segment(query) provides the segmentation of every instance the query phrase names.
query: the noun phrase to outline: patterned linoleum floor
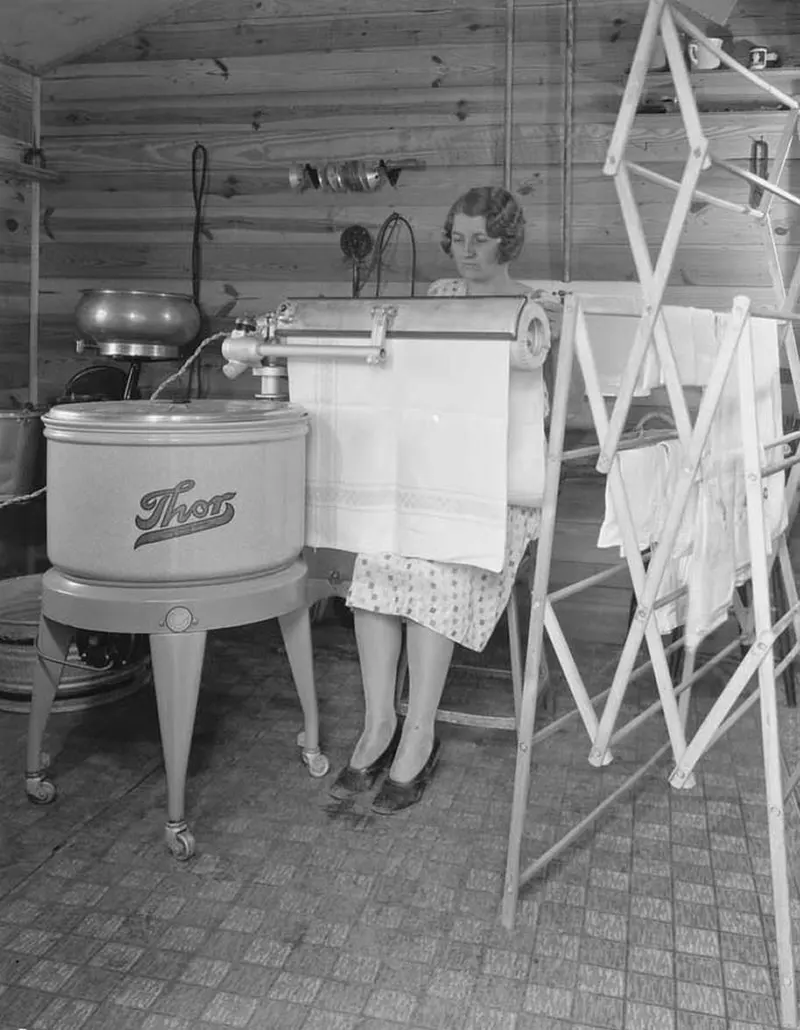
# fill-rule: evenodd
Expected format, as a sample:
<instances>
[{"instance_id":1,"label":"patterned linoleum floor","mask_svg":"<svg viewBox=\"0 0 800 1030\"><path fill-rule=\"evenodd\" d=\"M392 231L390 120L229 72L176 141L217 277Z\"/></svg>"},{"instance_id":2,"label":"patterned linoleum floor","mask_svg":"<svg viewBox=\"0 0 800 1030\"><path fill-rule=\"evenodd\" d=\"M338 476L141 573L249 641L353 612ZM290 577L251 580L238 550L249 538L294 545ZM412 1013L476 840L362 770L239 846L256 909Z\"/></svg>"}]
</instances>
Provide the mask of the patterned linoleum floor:
<instances>
[{"instance_id":1,"label":"patterned linoleum floor","mask_svg":"<svg viewBox=\"0 0 800 1030\"><path fill-rule=\"evenodd\" d=\"M11 838L12 863L0 868L0 1030L290 1030L568 1030L739 1030L776 1026L774 929L758 721L748 714L703 762L695 789L677 793L666 784L667 762L658 766L522 894L516 929L509 933L498 922L515 754L510 734L442 725L442 763L421 805L390 818L372 815L367 802L335 803L297 760L299 710L274 627L260 625L210 636L187 794L188 814L199 843L196 858L177 864L161 844L165 797L154 702L150 688L111 707L52 717L48 740L60 796L52 807L32 807L22 792L25 716L0 713L0 817ZM602 772L588 766L586 734L576 721L537 748L524 851L525 862L540 854L663 741L662 724L656 720ZM325 746L336 772L357 732L360 715L359 673L348 629L334 626L318 632L317 673ZM449 685L447 702L510 709L509 686L486 675L461 673ZM579 658L594 690L609 684L614 650L589 648ZM720 688L711 677L695 694L701 710ZM797 740L794 711L782 710L790 751ZM632 709L653 700L647 684L631 699ZM797 815L790 807L794 859Z\"/></svg>"}]
</instances>

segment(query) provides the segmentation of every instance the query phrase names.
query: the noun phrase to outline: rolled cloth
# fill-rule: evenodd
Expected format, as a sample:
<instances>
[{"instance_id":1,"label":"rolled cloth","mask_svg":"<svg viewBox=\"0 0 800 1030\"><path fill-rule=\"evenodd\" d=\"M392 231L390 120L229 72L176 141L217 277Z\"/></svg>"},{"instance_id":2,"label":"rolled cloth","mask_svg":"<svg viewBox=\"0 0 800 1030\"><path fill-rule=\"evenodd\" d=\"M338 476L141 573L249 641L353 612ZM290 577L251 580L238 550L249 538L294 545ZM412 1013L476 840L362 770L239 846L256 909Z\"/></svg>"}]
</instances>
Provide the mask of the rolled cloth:
<instances>
[{"instance_id":1,"label":"rolled cloth","mask_svg":"<svg viewBox=\"0 0 800 1030\"><path fill-rule=\"evenodd\" d=\"M541 368L549 350L551 342L551 334L549 317L543 306L532 300L528 300L520 315L520 330L516 338L510 342L510 366L513 371L533 371Z\"/></svg>"},{"instance_id":2,"label":"rolled cloth","mask_svg":"<svg viewBox=\"0 0 800 1030\"><path fill-rule=\"evenodd\" d=\"M551 345L550 321L544 307L529 299L520 318L521 333L510 344L510 364L508 410L507 493L508 503L531 507L541 507L544 489L546 450L544 423L547 412L547 402L542 368Z\"/></svg>"}]
</instances>

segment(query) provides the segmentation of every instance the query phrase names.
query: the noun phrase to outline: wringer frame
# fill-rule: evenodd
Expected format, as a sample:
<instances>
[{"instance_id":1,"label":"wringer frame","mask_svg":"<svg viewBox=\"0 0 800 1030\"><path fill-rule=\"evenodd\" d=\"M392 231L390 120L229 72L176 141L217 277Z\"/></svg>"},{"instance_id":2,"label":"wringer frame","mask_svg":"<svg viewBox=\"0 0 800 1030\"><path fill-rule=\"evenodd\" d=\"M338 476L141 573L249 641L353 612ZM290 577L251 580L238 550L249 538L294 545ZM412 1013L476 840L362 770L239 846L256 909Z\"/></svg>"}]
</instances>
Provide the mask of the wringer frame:
<instances>
[{"instance_id":1,"label":"wringer frame","mask_svg":"<svg viewBox=\"0 0 800 1030\"><path fill-rule=\"evenodd\" d=\"M798 1028L784 809L790 799L796 806L800 767L790 773L781 756L775 681L800 652L800 606L786 538L800 505L800 452L784 458L786 445L800 438L797 431L769 441L759 440L749 319L756 316L780 321L779 339L786 352L796 403L800 409L800 364L792 322L799 321L800 261L785 285L769 211L776 195L798 208L800 199L779 185L800 117L798 100L779 91L717 47L667 0L650 0L606 158L604 173L613 177L643 298L568 294L556 373L541 530L534 576L502 915L506 928L514 925L520 888L557 857L670 750L675 766L669 781L676 790L694 785L694 769L707 750L758 702L760 706L782 1026ZM656 599L728 374L735 364L738 374L738 412L742 433L751 587L751 609L737 611L743 635L697 669L694 652L689 650L678 683L672 681L667 656L680 642L665 647L653 617L656 607L673 598ZM766 261L775 294L775 308L753 309L747 297L737 297L693 426L661 306L681 235L694 198L752 220L762 230ZM593 811L531 865L521 869L521 853L534 743L553 733L563 720L580 714L591 742L589 762L598 768L612 761L611 747L662 710L669 740ZM581 370L599 445L593 449L599 472L606 473L623 540L625 561L556 593L548 593L561 463L587 454L587 449L564 451L568 396L575 357ZM646 568L640 553L618 457L632 442L622 435L639 374L651 345L659 359L684 463L660 537ZM765 179L715 156L702 127L679 36L679 29L728 67L768 93L788 111L771 174ZM596 585L627 566L638 603L609 689L592 699L588 694L552 605L560 596ZM659 32L667 56L690 151L680 182L626 159L625 153ZM636 315L637 328L610 418L601 393L587 326L587 315ZM546 629L577 707L534 736L539 668ZM652 264L632 185L633 174L673 190L677 193L656 262ZM741 645L748 650L691 740L687 738L688 706L692 684ZM764 190L758 207L734 203L697 189L701 173L715 165ZM788 526L771 553L764 522L762 481L787 471L786 492ZM660 699L618 729L617 722L629 683L651 668ZM770 594L770 571L776 557L789 609L773 623ZM777 665L773 649L779 636L791 627L795 642ZM646 641L650 660L634 669L641 642ZM757 673L757 686L743 699L750 681ZM778 447L781 460L764 459Z\"/></svg>"}]
</instances>

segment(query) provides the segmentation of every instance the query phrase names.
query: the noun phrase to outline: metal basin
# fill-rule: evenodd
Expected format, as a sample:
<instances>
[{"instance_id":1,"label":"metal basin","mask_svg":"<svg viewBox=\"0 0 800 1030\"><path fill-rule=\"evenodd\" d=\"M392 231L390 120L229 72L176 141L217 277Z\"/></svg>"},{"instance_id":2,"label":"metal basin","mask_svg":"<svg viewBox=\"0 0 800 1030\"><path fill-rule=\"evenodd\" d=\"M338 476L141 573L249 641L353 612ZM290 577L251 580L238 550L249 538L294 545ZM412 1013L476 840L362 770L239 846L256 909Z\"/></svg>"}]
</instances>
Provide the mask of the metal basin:
<instances>
[{"instance_id":1,"label":"metal basin","mask_svg":"<svg viewBox=\"0 0 800 1030\"><path fill-rule=\"evenodd\" d=\"M158 344L179 347L194 340L200 326L200 314L191 297L187 295L134 290L93 289L82 291L82 298L77 306L75 314L79 332L90 342L98 346L109 344Z\"/></svg>"},{"instance_id":2,"label":"metal basin","mask_svg":"<svg viewBox=\"0 0 800 1030\"><path fill-rule=\"evenodd\" d=\"M43 418L47 447L47 551L53 567L83 581L157 586L166 583L202 583L261 575L288 567L302 552L305 535L305 465L308 413L295 405L257 401L204 399L187 403L163 401L112 401L54 406Z\"/></svg>"}]
</instances>

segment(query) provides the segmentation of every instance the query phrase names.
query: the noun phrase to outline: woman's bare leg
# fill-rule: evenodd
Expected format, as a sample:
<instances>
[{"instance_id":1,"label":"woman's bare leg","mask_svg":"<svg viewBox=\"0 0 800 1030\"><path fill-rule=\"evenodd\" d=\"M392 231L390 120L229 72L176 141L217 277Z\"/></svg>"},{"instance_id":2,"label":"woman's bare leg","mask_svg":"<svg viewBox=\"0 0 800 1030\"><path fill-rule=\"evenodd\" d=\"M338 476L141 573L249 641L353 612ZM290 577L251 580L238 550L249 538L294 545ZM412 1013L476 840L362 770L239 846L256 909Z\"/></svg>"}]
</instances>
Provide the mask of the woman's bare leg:
<instances>
[{"instance_id":1,"label":"woman's bare leg","mask_svg":"<svg viewBox=\"0 0 800 1030\"><path fill-rule=\"evenodd\" d=\"M365 703L364 729L355 747L350 763L353 768L362 769L371 764L387 748L396 727L395 690L398 665L402 642L402 625L399 617L353 609L355 632L358 649Z\"/></svg>"},{"instance_id":2,"label":"woman's bare leg","mask_svg":"<svg viewBox=\"0 0 800 1030\"><path fill-rule=\"evenodd\" d=\"M408 710L399 747L390 771L391 779L404 783L414 778L428 760L433 746L436 713L439 706L454 648L453 642L439 633L410 621L407 625L407 644L409 667L409 693Z\"/></svg>"}]
</instances>

